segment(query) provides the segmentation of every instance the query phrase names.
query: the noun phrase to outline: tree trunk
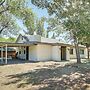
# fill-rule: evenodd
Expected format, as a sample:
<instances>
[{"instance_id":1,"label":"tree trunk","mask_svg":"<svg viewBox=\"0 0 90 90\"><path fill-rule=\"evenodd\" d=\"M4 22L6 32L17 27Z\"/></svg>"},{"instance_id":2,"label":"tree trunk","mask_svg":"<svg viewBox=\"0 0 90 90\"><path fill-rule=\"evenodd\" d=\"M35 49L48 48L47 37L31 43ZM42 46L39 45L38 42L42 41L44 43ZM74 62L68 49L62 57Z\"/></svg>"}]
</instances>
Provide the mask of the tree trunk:
<instances>
[{"instance_id":1,"label":"tree trunk","mask_svg":"<svg viewBox=\"0 0 90 90\"><path fill-rule=\"evenodd\" d=\"M77 63L81 63L80 52L77 40L74 40L75 47L77 60Z\"/></svg>"}]
</instances>

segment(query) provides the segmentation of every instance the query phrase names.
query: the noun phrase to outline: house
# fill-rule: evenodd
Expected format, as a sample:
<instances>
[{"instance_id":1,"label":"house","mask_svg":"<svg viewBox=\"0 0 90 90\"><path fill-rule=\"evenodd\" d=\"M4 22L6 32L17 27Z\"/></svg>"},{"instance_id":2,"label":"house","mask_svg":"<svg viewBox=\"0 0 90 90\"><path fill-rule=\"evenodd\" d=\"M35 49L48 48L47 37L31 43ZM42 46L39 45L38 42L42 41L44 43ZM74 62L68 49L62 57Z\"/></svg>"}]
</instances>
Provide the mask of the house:
<instances>
[{"instance_id":1,"label":"house","mask_svg":"<svg viewBox=\"0 0 90 90\"><path fill-rule=\"evenodd\" d=\"M86 46L82 45L79 45L80 51L80 55L81 59L83 59L88 58L88 54ZM71 46L70 49L70 59L76 59L76 55L75 46Z\"/></svg>"},{"instance_id":2,"label":"house","mask_svg":"<svg viewBox=\"0 0 90 90\"><path fill-rule=\"evenodd\" d=\"M24 44L24 46L21 46L17 47L17 57L23 60L36 61L47 61L52 60L56 61L69 60L73 58L76 58L75 51L75 47L73 45L62 43L59 41L55 39L45 38L38 35L19 35L19 36L16 41L17 44ZM80 49L81 55L80 54L81 58L87 58L87 51L85 46L79 46L81 50Z\"/></svg>"}]
</instances>

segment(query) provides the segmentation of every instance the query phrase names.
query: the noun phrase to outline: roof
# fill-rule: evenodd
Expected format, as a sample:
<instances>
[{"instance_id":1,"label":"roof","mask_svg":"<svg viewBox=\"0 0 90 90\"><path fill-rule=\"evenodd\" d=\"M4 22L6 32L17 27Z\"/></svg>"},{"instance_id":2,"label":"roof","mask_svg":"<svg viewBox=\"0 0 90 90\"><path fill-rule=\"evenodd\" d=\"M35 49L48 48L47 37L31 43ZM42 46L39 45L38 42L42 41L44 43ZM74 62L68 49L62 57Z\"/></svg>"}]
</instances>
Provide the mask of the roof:
<instances>
[{"instance_id":1,"label":"roof","mask_svg":"<svg viewBox=\"0 0 90 90\"><path fill-rule=\"evenodd\" d=\"M56 39L46 38L42 37L38 35L21 35L21 33L17 39L16 44L20 36L24 38L26 40L22 43L26 43L30 44L29 43L39 44L43 44L54 45L52 46L56 45L67 46L71 47L75 47L74 44L63 43ZM84 48L85 48L87 47L83 45L79 45L79 47Z\"/></svg>"},{"instance_id":2,"label":"roof","mask_svg":"<svg viewBox=\"0 0 90 90\"><path fill-rule=\"evenodd\" d=\"M38 35L22 35L20 34L15 43L5 42L0 42L0 46L6 46L6 43L8 47L15 47L24 46L28 46L40 44L45 44L55 46L62 46L75 47L75 46L70 44L62 43L58 40L55 39L45 38ZM25 40L22 42L18 42L18 41L20 37L20 36L24 38ZM85 48L87 47L83 45L79 45L79 47L84 48Z\"/></svg>"},{"instance_id":3,"label":"roof","mask_svg":"<svg viewBox=\"0 0 90 90\"><path fill-rule=\"evenodd\" d=\"M17 51L13 48L8 47L7 50L8 51ZM3 47L3 51L6 51L6 49L7 48ZM2 50L1 46L0 48L0 52Z\"/></svg>"},{"instance_id":4,"label":"roof","mask_svg":"<svg viewBox=\"0 0 90 90\"><path fill-rule=\"evenodd\" d=\"M16 43L4 42L0 42L0 46L3 47L1 46L5 47L7 44L7 47L13 47L26 46L35 45L37 44L32 42L30 43Z\"/></svg>"}]
</instances>

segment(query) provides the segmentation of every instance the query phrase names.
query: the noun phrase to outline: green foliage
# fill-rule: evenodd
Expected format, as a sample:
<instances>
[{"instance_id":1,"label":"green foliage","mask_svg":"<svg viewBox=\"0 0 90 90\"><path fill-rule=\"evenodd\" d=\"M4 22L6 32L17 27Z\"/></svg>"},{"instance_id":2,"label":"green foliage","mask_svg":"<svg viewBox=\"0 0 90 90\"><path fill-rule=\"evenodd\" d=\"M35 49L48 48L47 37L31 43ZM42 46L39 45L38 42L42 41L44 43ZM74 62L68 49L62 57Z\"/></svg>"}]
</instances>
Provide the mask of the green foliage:
<instances>
[{"instance_id":1,"label":"green foliage","mask_svg":"<svg viewBox=\"0 0 90 90\"><path fill-rule=\"evenodd\" d=\"M1 0L0 3L0 34L3 33L1 34L8 35L9 37L10 33L14 35L18 34L18 30L20 29L17 23L16 22L15 18L14 18L17 13L19 13L20 8L25 7L24 2L27 0L23 1L25 0Z\"/></svg>"},{"instance_id":2,"label":"green foliage","mask_svg":"<svg viewBox=\"0 0 90 90\"><path fill-rule=\"evenodd\" d=\"M31 0L33 4L41 8L45 8L47 9L49 14L51 15L54 14L55 18L53 18L54 21L51 21L51 23L49 23L52 29L53 26L53 28L57 27L61 22L63 24L65 29L70 32L70 38L75 39L77 39L78 43L81 42L85 42L87 41L87 44L90 40L89 41L87 40L85 39L89 39L90 35L90 29L89 31L90 27L90 0L42 0L44 1L38 0ZM57 31L60 33L60 32L59 28ZM57 19L57 24L56 22ZM54 22L55 20L55 23Z\"/></svg>"},{"instance_id":3,"label":"green foliage","mask_svg":"<svg viewBox=\"0 0 90 90\"><path fill-rule=\"evenodd\" d=\"M44 23L46 20L46 18L45 17L41 17L41 19L37 19L36 22L36 31L38 35L45 36L44 33L45 35Z\"/></svg>"},{"instance_id":4,"label":"green foliage","mask_svg":"<svg viewBox=\"0 0 90 90\"><path fill-rule=\"evenodd\" d=\"M16 40L16 38L7 38L9 39L5 38L0 38L0 42L15 42Z\"/></svg>"},{"instance_id":5,"label":"green foliage","mask_svg":"<svg viewBox=\"0 0 90 90\"><path fill-rule=\"evenodd\" d=\"M37 18L33 12L31 8L28 7L27 3L31 2L28 0L5 0L5 1L1 6L0 4L0 12L3 12L1 13L0 14L0 22L1 28L0 32L1 31L0 33L2 33L6 35L7 33L9 37L10 33L14 34L15 36L15 33L18 34L18 30L20 30L20 29L15 20L16 17L16 19L20 19L24 22L23 23L26 27L28 31L27 33L31 35L33 35L34 31L38 32L36 33L42 36L44 31L44 24L45 18L43 17L39 20L36 21L36 17ZM3 0L1 0L0 3L2 3L2 1L4 1L4 0Z\"/></svg>"}]
</instances>

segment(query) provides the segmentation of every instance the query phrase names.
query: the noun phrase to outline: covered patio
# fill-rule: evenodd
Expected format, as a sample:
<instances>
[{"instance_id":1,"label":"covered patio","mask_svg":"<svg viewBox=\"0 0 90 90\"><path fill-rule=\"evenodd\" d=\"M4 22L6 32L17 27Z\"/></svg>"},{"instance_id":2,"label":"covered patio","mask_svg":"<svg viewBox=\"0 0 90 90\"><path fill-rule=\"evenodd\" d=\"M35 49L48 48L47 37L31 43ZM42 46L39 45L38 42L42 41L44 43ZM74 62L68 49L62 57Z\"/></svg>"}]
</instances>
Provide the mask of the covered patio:
<instances>
[{"instance_id":1,"label":"covered patio","mask_svg":"<svg viewBox=\"0 0 90 90\"><path fill-rule=\"evenodd\" d=\"M24 47L34 45L36 43L28 43L30 44L26 43L25 44L23 43L14 43L4 42L0 42L1 52L0 64L5 64L12 63L14 61L10 58L8 58L7 53L8 53L7 50L8 47ZM3 55L3 48L5 48L5 58ZM16 62L13 63L15 63L19 60L16 59ZM21 60L20 59L20 61L21 61ZM22 60L22 62L23 62L23 61Z\"/></svg>"}]
</instances>

